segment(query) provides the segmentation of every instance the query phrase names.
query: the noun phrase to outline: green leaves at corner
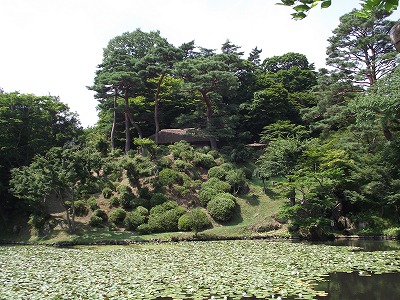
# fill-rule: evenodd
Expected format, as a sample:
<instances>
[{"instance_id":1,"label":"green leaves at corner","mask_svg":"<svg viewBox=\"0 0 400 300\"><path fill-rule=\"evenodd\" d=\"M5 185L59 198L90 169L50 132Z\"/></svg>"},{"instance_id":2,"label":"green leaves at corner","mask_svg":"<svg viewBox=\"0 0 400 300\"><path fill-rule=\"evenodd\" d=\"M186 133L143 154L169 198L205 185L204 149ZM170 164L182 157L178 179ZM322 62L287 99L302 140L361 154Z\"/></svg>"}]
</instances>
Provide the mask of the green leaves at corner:
<instances>
[{"instance_id":1,"label":"green leaves at corner","mask_svg":"<svg viewBox=\"0 0 400 300\"><path fill-rule=\"evenodd\" d=\"M372 11L379 9L384 9L388 12L392 12L396 9L397 9L399 2L399 0L363 0L362 3L362 10L360 10L357 14L358 16L366 18L370 16Z\"/></svg>"}]
</instances>

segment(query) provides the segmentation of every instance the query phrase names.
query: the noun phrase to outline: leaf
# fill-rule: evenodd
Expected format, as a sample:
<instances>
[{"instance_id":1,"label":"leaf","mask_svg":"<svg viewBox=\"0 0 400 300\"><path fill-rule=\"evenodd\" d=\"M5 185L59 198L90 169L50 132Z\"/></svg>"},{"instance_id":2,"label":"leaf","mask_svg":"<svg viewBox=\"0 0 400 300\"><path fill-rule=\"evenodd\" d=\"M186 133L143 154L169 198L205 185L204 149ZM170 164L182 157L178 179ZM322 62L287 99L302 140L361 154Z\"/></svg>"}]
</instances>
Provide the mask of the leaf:
<instances>
[{"instance_id":1,"label":"leaf","mask_svg":"<svg viewBox=\"0 0 400 300\"><path fill-rule=\"evenodd\" d=\"M312 9L307 5L303 4L302 5L298 5L293 8L295 10L298 12L310 11L308 10Z\"/></svg>"},{"instance_id":2,"label":"leaf","mask_svg":"<svg viewBox=\"0 0 400 300\"><path fill-rule=\"evenodd\" d=\"M331 6L331 0L326 0L328 1L323 1L321 4L321 8L327 8Z\"/></svg>"}]
</instances>

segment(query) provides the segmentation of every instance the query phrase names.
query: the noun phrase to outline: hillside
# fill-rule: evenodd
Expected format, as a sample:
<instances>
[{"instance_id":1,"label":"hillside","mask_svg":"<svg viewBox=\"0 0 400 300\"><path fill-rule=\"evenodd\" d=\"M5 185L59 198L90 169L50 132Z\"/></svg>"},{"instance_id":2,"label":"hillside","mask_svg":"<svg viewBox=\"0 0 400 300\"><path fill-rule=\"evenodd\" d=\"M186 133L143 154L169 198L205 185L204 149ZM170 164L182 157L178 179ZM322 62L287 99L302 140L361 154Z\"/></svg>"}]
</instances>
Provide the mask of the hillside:
<instances>
[{"instance_id":1,"label":"hillside","mask_svg":"<svg viewBox=\"0 0 400 300\"><path fill-rule=\"evenodd\" d=\"M156 239L168 240L191 239L195 235L199 238L225 238L283 234L286 230L285 225L278 222L276 217L283 202L275 193L277 188L271 185L267 187L267 194L263 191L262 181L252 176L254 166L248 164L244 168L228 162L220 153L204 148L194 148L184 141L171 146L161 154L153 157L136 154L109 157L105 159L104 168L91 184L82 188L79 198L74 202L75 218L75 233L68 233L68 224L66 216L65 206L69 207L70 215L72 210L71 202L67 201L63 204L54 196L47 198L46 205L49 215L39 222L31 217L28 228L18 225L21 229L17 240L48 243L54 243L62 241L82 243L119 240L136 241ZM222 219L211 211L208 203L218 195L234 199L235 205ZM179 218L197 209L206 217L206 223L196 229L178 224ZM2 239L11 239L16 240L15 235L4 235Z\"/></svg>"}]
</instances>

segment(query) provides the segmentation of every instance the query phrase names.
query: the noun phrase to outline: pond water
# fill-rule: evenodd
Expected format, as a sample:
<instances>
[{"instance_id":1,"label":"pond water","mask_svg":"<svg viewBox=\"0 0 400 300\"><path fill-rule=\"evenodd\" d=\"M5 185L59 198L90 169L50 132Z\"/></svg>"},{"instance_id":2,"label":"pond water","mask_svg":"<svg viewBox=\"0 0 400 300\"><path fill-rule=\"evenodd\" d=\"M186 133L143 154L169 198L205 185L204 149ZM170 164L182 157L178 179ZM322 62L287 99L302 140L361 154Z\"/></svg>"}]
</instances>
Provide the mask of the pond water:
<instances>
[{"instance_id":1,"label":"pond water","mask_svg":"<svg viewBox=\"0 0 400 300\"><path fill-rule=\"evenodd\" d=\"M400 299L400 292L397 284L400 280L400 251L397 242L380 244L377 249L374 243L361 249L359 245L346 245L340 242L340 246L330 244L292 243L287 241L247 240L242 241L187 242L154 244L149 243L130 246L97 246L70 248L58 248L39 246L0 246L0 299L142 299L146 300L161 299L280 299L364 299Z\"/></svg>"}]
</instances>

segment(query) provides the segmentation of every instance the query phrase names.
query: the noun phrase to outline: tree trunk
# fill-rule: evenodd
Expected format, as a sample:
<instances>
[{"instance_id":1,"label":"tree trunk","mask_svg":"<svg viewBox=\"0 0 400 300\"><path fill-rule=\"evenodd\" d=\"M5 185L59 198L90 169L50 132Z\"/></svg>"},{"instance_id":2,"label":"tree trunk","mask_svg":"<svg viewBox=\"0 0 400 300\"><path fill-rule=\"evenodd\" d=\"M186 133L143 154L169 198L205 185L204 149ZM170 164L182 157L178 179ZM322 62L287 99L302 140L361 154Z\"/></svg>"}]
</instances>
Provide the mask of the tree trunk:
<instances>
[{"instance_id":1,"label":"tree trunk","mask_svg":"<svg viewBox=\"0 0 400 300\"><path fill-rule=\"evenodd\" d=\"M159 108L159 96L163 79L165 75L166 74L162 73L159 78L157 83L157 87L154 99L154 106L155 104L154 111L155 130L155 142L157 146L158 144L158 134L160 129L159 126L158 112Z\"/></svg>"},{"instance_id":2,"label":"tree trunk","mask_svg":"<svg viewBox=\"0 0 400 300\"><path fill-rule=\"evenodd\" d=\"M111 142L111 149L112 151L115 150L115 139L116 121L116 117L117 99L117 91L115 87L114 90L113 107L113 120L111 132L110 136Z\"/></svg>"},{"instance_id":3,"label":"tree trunk","mask_svg":"<svg viewBox=\"0 0 400 300\"><path fill-rule=\"evenodd\" d=\"M211 132L212 124L213 111L211 102L207 94L208 93L204 91L200 91L204 102L206 105L206 128L207 128L209 132ZM214 136L210 136L210 143L212 151L217 149L217 144L216 139Z\"/></svg>"},{"instance_id":4,"label":"tree trunk","mask_svg":"<svg viewBox=\"0 0 400 300\"><path fill-rule=\"evenodd\" d=\"M130 125L129 127L130 121L129 100L128 91L125 91L125 113L124 111L125 119L125 135L126 139L125 144L125 153L127 153L131 148L131 144Z\"/></svg>"}]
</instances>

